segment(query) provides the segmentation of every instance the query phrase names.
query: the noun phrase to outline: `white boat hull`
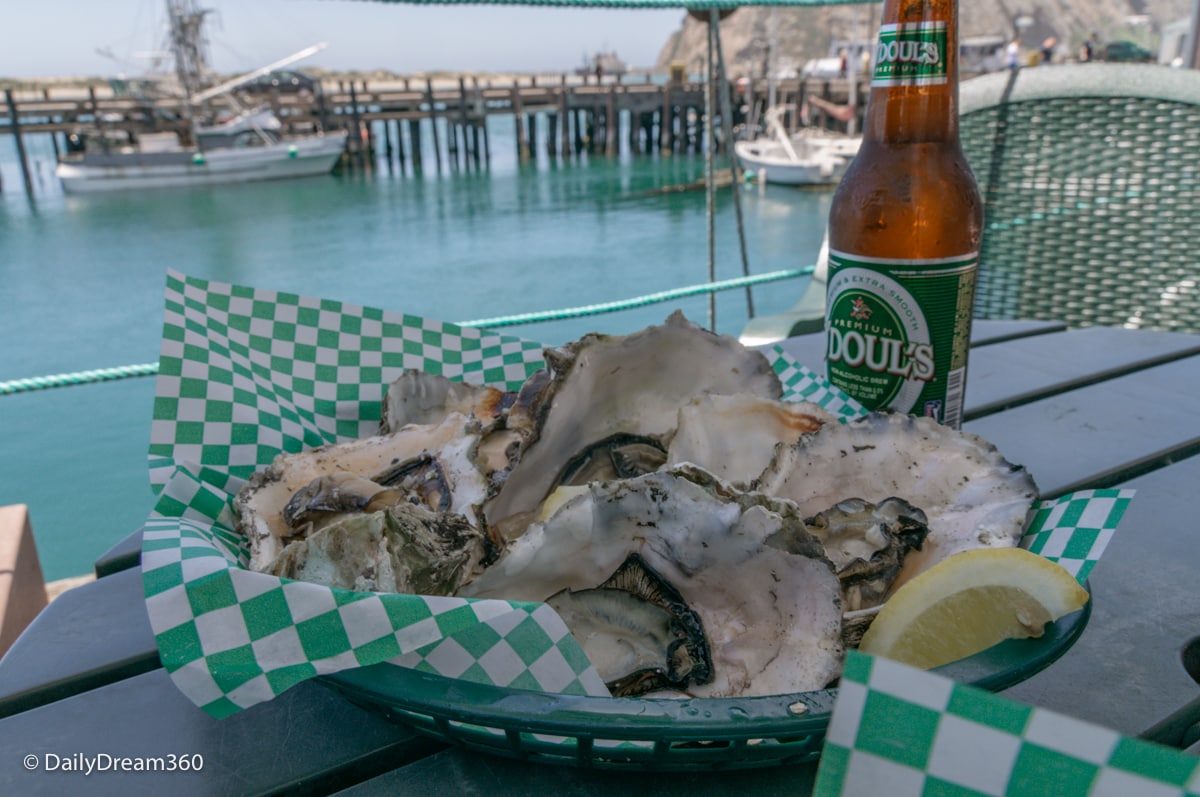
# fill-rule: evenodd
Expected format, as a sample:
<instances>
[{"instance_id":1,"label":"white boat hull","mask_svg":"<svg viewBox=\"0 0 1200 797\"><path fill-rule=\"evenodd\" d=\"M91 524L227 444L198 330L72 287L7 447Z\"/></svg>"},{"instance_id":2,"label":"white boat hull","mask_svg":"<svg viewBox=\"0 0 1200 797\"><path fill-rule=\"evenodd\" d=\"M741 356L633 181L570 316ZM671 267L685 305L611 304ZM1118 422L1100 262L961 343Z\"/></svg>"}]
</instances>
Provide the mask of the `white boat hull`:
<instances>
[{"instance_id":1,"label":"white boat hull","mask_svg":"<svg viewBox=\"0 0 1200 797\"><path fill-rule=\"evenodd\" d=\"M762 181L779 184L794 185L832 185L837 183L846 171L853 156L852 145L839 144L834 147L827 148L817 141L795 141L790 151L777 141L770 139L735 142L735 152L742 167Z\"/></svg>"},{"instance_id":2,"label":"white boat hull","mask_svg":"<svg viewBox=\"0 0 1200 797\"><path fill-rule=\"evenodd\" d=\"M285 141L265 146L217 149L201 153L177 153L183 157L150 159L134 155L126 157L116 155L99 159L61 162L55 170L66 193L92 193L147 189L204 186L320 175L330 172L344 149L347 134L343 132Z\"/></svg>"}]
</instances>

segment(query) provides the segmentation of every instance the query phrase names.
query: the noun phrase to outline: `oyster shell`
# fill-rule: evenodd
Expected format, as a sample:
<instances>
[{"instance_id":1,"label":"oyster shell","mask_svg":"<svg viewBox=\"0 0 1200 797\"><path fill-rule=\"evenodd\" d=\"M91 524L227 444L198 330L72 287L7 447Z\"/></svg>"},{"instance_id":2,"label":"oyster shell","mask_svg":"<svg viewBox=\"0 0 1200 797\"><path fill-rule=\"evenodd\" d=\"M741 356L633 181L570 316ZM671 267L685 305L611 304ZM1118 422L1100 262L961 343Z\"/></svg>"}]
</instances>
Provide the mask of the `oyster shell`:
<instances>
[{"instance_id":1,"label":"oyster shell","mask_svg":"<svg viewBox=\"0 0 1200 797\"><path fill-rule=\"evenodd\" d=\"M578 591L596 588L635 554L677 593L683 604L698 616L711 651L713 680L699 684L694 677L682 690L693 696L717 697L789 693L823 688L839 675L844 650L841 637L841 588L831 562L825 557L819 542L804 530L802 518L791 503L737 490L698 468L680 467L622 480L590 484L559 504L546 520L534 523L504 554L458 594L467 596L542 601L564 590ZM765 544L776 534L787 537L787 550Z\"/></svg>"},{"instance_id":2,"label":"oyster shell","mask_svg":"<svg viewBox=\"0 0 1200 797\"><path fill-rule=\"evenodd\" d=\"M896 496L923 510L929 531L920 550L908 554L892 589L942 558L969 548L1015 546L1021 537L1028 512L1038 490L1026 469L1008 462L993 445L977 436L941 425L928 418L886 413L875 413L847 424L827 424L818 431L801 438L796 444L778 448L775 459L753 486L764 493L793 501L807 518L853 495L875 504Z\"/></svg>"},{"instance_id":3,"label":"oyster shell","mask_svg":"<svg viewBox=\"0 0 1200 797\"><path fill-rule=\"evenodd\" d=\"M694 398L679 409L676 430L667 453L667 466L690 462L744 489L770 465L777 443L796 441L802 434L815 431L825 423L836 422L835 416L813 403L783 401L746 393L733 394L710 394Z\"/></svg>"},{"instance_id":4,"label":"oyster shell","mask_svg":"<svg viewBox=\"0 0 1200 797\"><path fill-rule=\"evenodd\" d=\"M577 639L614 697L634 696L658 689L683 689L689 682L708 683L712 678L711 654L700 617L686 605L679 594L636 553L630 555L614 574L596 588L577 591L566 589L545 600L560 616Z\"/></svg>"},{"instance_id":5,"label":"oyster shell","mask_svg":"<svg viewBox=\"0 0 1200 797\"><path fill-rule=\"evenodd\" d=\"M477 385L451 380L445 376L409 369L388 386L381 409L380 435L387 435L398 431L405 426L439 424L449 415L455 413L475 418L486 432L502 420L516 399L517 393L502 391L494 387Z\"/></svg>"},{"instance_id":6,"label":"oyster shell","mask_svg":"<svg viewBox=\"0 0 1200 797\"><path fill-rule=\"evenodd\" d=\"M400 503L375 512L345 516L302 539L289 543L267 569L270 574L349 590L437 595L452 595L474 571L485 551L483 531L470 525L465 517L408 503Z\"/></svg>"},{"instance_id":7,"label":"oyster shell","mask_svg":"<svg viewBox=\"0 0 1200 797\"><path fill-rule=\"evenodd\" d=\"M303 537L347 514L371 512L399 503L416 501L433 510L459 514L478 526L477 511L488 493L487 479L475 459L481 431L476 421L455 412L436 425L409 425L390 435L364 438L325 446L293 454L280 454L267 469L253 475L232 501L238 529L250 543L250 569L266 570L289 542Z\"/></svg>"},{"instance_id":8,"label":"oyster shell","mask_svg":"<svg viewBox=\"0 0 1200 797\"><path fill-rule=\"evenodd\" d=\"M539 389L535 379L528 380L520 392L504 391L488 386L475 385L449 379L444 376L409 369L388 386L381 410L380 435L392 434L409 425L436 425L454 413L470 417L479 423L481 436L476 454L476 460L487 478L491 479L506 472L513 463L521 440L527 433L517 429L509 429L508 419L510 411L537 401Z\"/></svg>"},{"instance_id":9,"label":"oyster shell","mask_svg":"<svg viewBox=\"0 0 1200 797\"><path fill-rule=\"evenodd\" d=\"M547 374L532 381L510 413L508 427L521 436L516 461L484 509L490 531L503 540L519 537L548 495L562 483L630 476L661 465L677 422L679 408L691 399L707 393L748 393L777 399L783 390L766 357L726 336L718 336L690 323L677 311L665 323L625 336L590 334L557 350L546 350Z\"/></svg>"}]
</instances>

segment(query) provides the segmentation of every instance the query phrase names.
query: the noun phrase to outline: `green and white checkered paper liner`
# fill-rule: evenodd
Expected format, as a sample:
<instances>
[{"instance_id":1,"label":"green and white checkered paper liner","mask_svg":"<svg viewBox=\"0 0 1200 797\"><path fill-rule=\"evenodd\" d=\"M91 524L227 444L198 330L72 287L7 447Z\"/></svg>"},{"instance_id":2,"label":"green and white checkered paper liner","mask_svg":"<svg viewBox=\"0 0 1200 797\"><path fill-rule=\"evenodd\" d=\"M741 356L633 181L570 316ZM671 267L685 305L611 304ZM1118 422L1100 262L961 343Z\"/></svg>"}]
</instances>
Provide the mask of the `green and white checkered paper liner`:
<instances>
[{"instance_id":1,"label":"green and white checkered paper liner","mask_svg":"<svg viewBox=\"0 0 1200 797\"><path fill-rule=\"evenodd\" d=\"M151 484L160 496L145 526L142 555L146 604L164 666L184 695L213 715L224 716L276 696L295 683L318 675L384 662L494 685L570 694L609 694L557 614L542 604L406 595L354 593L247 571L248 552L234 527L230 501L252 473L270 464L276 455L375 434L387 385L409 368L514 390L543 365L543 346L520 338L372 308L197 279L171 271L167 276L164 323L149 454ZM1129 497L1103 495L1105 512L1093 512L1097 495L1079 496L1074 508L1038 514L1036 530L1050 524L1037 551L1072 566L1082 579L1099 556ZM769 355L790 399L813 401L843 419L861 415L862 407L777 348ZM1103 514L1106 525L1089 528L1081 550L1071 523Z\"/></svg>"},{"instance_id":2,"label":"green and white checkered paper liner","mask_svg":"<svg viewBox=\"0 0 1200 797\"><path fill-rule=\"evenodd\" d=\"M901 797L1177 797L1200 795L1200 758L1040 708L1036 708L957 683L942 676L853 651L848 656L825 741L813 797L857 797L862 794Z\"/></svg>"}]
</instances>

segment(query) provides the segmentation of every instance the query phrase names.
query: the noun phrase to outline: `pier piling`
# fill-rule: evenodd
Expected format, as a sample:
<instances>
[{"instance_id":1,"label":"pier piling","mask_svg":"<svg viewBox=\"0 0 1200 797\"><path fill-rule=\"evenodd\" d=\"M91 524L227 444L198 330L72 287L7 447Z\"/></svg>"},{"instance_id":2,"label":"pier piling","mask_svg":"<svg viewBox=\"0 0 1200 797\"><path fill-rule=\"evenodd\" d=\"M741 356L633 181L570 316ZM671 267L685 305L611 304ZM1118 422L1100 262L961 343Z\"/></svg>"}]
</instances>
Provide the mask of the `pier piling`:
<instances>
[{"instance_id":1,"label":"pier piling","mask_svg":"<svg viewBox=\"0 0 1200 797\"><path fill-rule=\"evenodd\" d=\"M607 156L612 157L618 155L619 135L619 118L616 103L616 85L611 83L606 100L605 121L605 150Z\"/></svg>"},{"instance_id":2,"label":"pier piling","mask_svg":"<svg viewBox=\"0 0 1200 797\"><path fill-rule=\"evenodd\" d=\"M382 123L385 147L385 157L387 164L389 174L394 173L393 152L393 148L390 133L389 124L385 119Z\"/></svg>"},{"instance_id":3,"label":"pier piling","mask_svg":"<svg viewBox=\"0 0 1200 797\"><path fill-rule=\"evenodd\" d=\"M6 103L8 108L10 123L15 140L19 162L26 192L28 196L33 196L33 186L23 137L12 89L5 89Z\"/></svg>"},{"instance_id":4,"label":"pier piling","mask_svg":"<svg viewBox=\"0 0 1200 797\"><path fill-rule=\"evenodd\" d=\"M426 78L426 96L428 104L428 116L432 133L434 155L438 174L442 174L442 169L437 119L436 104L433 91L431 79Z\"/></svg>"},{"instance_id":5,"label":"pier piling","mask_svg":"<svg viewBox=\"0 0 1200 797\"><path fill-rule=\"evenodd\" d=\"M405 174L405 161L406 157L403 132L402 131L402 124L400 120L395 120L397 164L401 175Z\"/></svg>"},{"instance_id":6,"label":"pier piling","mask_svg":"<svg viewBox=\"0 0 1200 797\"><path fill-rule=\"evenodd\" d=\"M529 144L526 138L526 133L524 123L524 117L519 83L514 81L511 92L511 101L515 121L518 157L519 161L523 163L529 159L530 153Z\"/></svg>"},{"instance_id":7,"label":"pier piling","mask_svg":"<svg viewBox=\"0 0 1200 797\"><path fill-rule=\"evenodd\" d=\"M561 86L558 94L559 110L559 114L561 119L560 142L560 151L563 158L569 157L570 153L570 134L569 130L570 124L570 118L568 100L568 93L565 74L562 78Z\"/></svg>"},{"instance_id":8,"label":"pier piling","mask_svg":"<svg viewBox=\"0 0 1200 797\"><path fill-rule=\"evenodd\" d=\"M411 119L407 121L414 173L421 173L423 169L423 152L420 121L416 119Z\"/></svg>"}]
</instances>

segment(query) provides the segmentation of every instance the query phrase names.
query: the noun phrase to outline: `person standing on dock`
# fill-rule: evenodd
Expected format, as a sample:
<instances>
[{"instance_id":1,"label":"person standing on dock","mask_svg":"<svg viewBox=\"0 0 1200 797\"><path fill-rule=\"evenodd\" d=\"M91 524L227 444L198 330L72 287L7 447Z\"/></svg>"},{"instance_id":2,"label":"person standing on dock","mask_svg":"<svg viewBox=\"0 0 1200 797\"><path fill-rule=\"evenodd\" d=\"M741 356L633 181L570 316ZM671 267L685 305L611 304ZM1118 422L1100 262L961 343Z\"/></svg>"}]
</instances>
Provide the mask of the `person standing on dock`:
<instances>
[{"instance_id":1,"label":"person standing on dock","mask_svg":"<svg viewBox=\"0 0 1200 797\"><path fill-rule=\"evenodd\" d=\"M1054 52L1057 45L1057 40L1055 36L1050 36L1043 41L1041 51L1041 63L1046 65L1053 63Z\"/></svg>"},{"instance_id":2,"label":"person standing on dock","mask_svg":"<svg viewBox=\"0 0 1200 797\"><path fill-rule=\"evenodd\" d=\"M1091 62L1095 60L1096 56L1096 50L1098 47L1098 36L1094 31L1084 43L1080 52L1080 57L1083 62Z\"/></svg>"},{"instance_id":3,"label":"person standing on dock","mask_svg":"<svg viewBox=\"0 0 1200 797\"><path fill-rule=\"evenodd\" d=\"M1009 70L1016 70L1019 66L1020 41L1019 37L1011 40L1006 49L1006 65Z\"/></svg>"}]
</instances>

